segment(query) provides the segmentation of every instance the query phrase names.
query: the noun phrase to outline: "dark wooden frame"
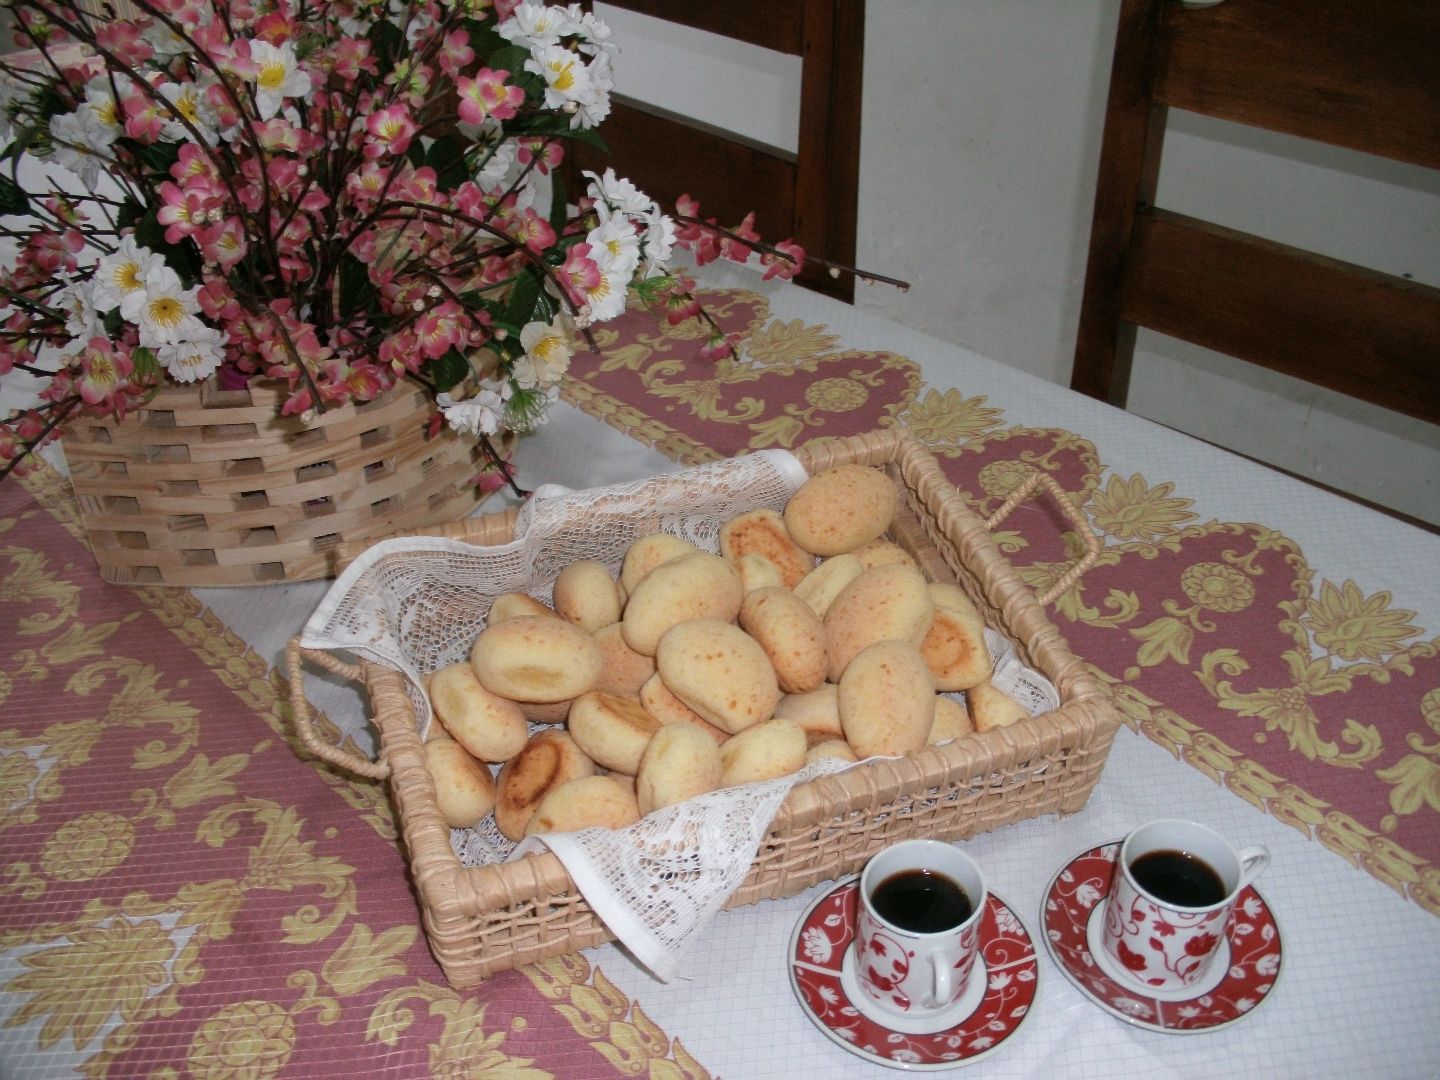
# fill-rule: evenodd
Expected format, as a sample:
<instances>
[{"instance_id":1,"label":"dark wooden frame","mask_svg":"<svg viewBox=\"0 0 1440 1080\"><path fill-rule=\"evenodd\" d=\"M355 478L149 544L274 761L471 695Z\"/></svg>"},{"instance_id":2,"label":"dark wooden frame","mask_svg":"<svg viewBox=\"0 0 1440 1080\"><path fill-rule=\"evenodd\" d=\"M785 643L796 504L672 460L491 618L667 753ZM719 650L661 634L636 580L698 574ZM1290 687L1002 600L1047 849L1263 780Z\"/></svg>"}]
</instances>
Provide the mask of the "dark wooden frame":
<instances>
[{"instance_id":1,"label":"dark wooden frame","mask_svg":"<svg viewBox=\"0 0 1440 1080\"><path fill-rule=\"evenodd\" d=\"M616 6L802 58L801 102L797 151L793 154L640 102L615 96L611 113L598 129L609 152L571 144L563 174L569 191L583 190L578 171L611 167L668 208L684 193L699 199L703 214L723 225L738 224L747 212L755 211L757 228L766 240L794 239L809 253L849 266L855 264L865 0L726 0L721 4L690 0L608 0ZM822 267L810 266L798 280L806 286L847 301L853 301L853 278L832 278Z\"/></svg>"},{"instance_id":2,"label":"dark wooden frame","mask_svg":"<svg viewBox=\"0 0 1440 1080\"><path fill-rule=\"evenodd\" d=\"M1126 402L1136 326L1150 328L1426 421L1440 424L1440 290L1157 208L1154 204L1168 107L1173 107L1440 170L1440 4L1420 0L1227 0L1213 7L1190 9L1175 0L1124 0L1118 25L1084 293L1071 386L1122 407Z\"/></svg>"}]
</instances>

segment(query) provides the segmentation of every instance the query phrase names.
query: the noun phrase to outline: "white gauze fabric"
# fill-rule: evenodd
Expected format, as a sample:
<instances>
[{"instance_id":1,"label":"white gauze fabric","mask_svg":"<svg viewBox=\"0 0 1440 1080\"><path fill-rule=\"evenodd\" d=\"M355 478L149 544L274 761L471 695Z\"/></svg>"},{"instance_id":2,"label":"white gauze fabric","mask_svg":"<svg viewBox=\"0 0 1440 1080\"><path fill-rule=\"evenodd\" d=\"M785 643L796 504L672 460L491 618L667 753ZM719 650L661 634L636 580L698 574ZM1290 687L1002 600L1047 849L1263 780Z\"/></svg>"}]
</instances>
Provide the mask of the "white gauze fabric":
<instances>
[{"instance_id":1,"label":"white gauze fabric","mask_svg":"<svg viewBox=\"0 0 1440 1080\"><path fill-rule=\"evenodd\" d=\"M717 552L720 525L737 514L760 507L780 510L807 476L797 460L785 451L765 451L639 482L578 492L541 488L521 511L511 543L486 548L437 538L399 538L372 546L337 579L305 626L301 643L310 648L347 651L404 673L422 738L432 718L422 681L437 669L466 659L493 600L505 592L524 592L549 603L555 578L566 565L581 558L597 559L617 574L627 548L639 537L656 532L675 533L706 551ZM793 785L850 766L832 758L775 781L725 789L655 812L625 830L596 829L530 838L517 846L500 834L491 816L471 829L452 830L452 846L463 864L476 867L523 856L545 844L561 859L579 891L611 932L657 977L666 981L678 972L695 937L739 886L777 809ZM1059 706L1058 693L1043 677L1023 665L1005 636L987 630L987 643L996 667L992 681L1035 715Z\"/></svg>"}]
</instances>

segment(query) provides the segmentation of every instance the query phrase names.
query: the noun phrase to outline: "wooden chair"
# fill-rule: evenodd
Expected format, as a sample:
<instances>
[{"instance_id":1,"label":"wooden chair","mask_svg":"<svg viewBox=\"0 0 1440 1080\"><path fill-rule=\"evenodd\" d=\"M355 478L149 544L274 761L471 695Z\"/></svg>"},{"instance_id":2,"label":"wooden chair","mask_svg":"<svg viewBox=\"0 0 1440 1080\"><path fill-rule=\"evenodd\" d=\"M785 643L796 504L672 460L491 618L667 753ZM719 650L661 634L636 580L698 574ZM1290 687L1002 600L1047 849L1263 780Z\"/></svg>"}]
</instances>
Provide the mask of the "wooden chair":
<instances>
[{"instance_id":1,"label":"wooden chair","mask_svg":"<svg viewBox=\"0 0 1440 1080\"><path fill-rule=\"evenodd\" d=\"M854 266L859 165L859 143L865 0L729 0L717 4L677 0L608 0L618 7L802 58L797 152L789 153L648 104L615 95L611 113L598 129L608 153L571 143L563 173L569 191L584 190L579 170L611 167L668 208L686 192L699 200L704 217L715 216L720 225L734 225L753 209L760 234L768 240L795 239L810 254ZM814 289L852 302L854 281L847 275L835 280L820 266L809 266L797 280Z\"/></svg>"},{"instance_id":2,"label":"wooden chair","mask_svg":"<svg viewBox=\"0 0 1440 1080\"><path fill-rule=\"evenodd\" d=\"M1431 423L1440 423L1440 290L1161 209L1154 205L1167 112L1172 107L1440 170L1440 5L1428 0L1228 0L1209 7L1164 0L1123 0L1116 40L1089 254L1071 388L1124 407L1137 325L1146 327Z\"/></svg>"}]
</instances>

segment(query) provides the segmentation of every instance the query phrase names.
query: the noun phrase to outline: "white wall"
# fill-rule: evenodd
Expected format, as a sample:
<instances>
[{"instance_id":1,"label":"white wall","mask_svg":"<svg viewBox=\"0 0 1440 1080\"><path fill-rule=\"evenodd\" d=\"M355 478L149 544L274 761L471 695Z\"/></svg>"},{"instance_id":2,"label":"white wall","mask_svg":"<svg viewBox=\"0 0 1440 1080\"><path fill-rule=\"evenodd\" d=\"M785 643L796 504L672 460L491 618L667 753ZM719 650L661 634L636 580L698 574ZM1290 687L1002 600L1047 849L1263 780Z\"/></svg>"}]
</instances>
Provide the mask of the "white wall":
<instances>
[{"instance_id":1,"label":"white wall","mask_svg":"<svg viewBox=\"0 0 1440 1080\"><path fill-rule=\"evenodd\" d=\"M1057 382L1069 382L1118 0L869 0L867 7L858 245L860 265L914 283L905 295L880 286L859 289L858 305ZM1353 261L1440 284L1440 175L1397 165L1375 166L1356 155L1174 113L1160 185L1160 203ZM1142 332L1137 350L1130 410L1440 525L1440 428L1387 413L1213 353ZM616 70L619 90L663 104L683 91L707 110L705 119L741 129L763 120L745 133L783 145L783 123L753 97L756 79L790 78L798 88L798 62L743 57L709 68L714 38L692 35L683 67L655 74L646 55L677 47L686 39L658 23L608 9L625 49ZM1256 165L1260 179L1243 185L1236 178ZM963 388L964 372L950 373Z\"/></svg>"}]
</instances>

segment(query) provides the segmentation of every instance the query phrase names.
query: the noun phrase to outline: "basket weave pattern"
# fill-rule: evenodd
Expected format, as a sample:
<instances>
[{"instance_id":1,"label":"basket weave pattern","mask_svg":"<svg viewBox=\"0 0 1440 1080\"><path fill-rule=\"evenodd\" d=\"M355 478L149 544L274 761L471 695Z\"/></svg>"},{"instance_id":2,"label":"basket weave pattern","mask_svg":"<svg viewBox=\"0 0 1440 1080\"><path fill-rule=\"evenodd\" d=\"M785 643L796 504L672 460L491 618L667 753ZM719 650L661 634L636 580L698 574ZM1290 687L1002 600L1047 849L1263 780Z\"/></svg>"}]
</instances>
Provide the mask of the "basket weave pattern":
<instances>
[{"instance_id":1,"label":"basket weave pattern","mask_svg":"<svg viewBox=\"0 0 1440 1080\"><path fill-rule=\"evenodd\" d=\"M461 518L483 498L470 482L482 466L479 449L447 430L428 440L424 430L431 411L423 391L403 383L372 402L331 408L308 422L278 415L285 396L278 384L255 383L249 389L221 390L211 381L190 387L168 386L123 420L86 417L71 424L62 442L89 540L104 578L115 583L185 586L254 585L314 579L333 573L339 544L378 539L393 532Z\"/></svg>"},{"instance_id":2,"label":"basket weave pattern","mask_svg":"<svg viewBox=\"0 0 1440 1080\"><path fill-rule=\"evenodd\" d=\"M858 871L873 853L898 840L918 836L955 840L1038 815L1081 809L1104 765L1119 720L1106 692L1070 650L1034 595L995 546L986 524L964 505L928 451L907 436L891 430L811 445L797 455L809 473L846 461L884 467L897 486L901 508L890 536L915 557L931 580L956 580L972 598L990 625L1014 640L1022 661L1048 678L1060 693L1061 707L1011 726L893 759L880 759L794 787L774 819L741 886L728 903L731 907L794 894L816 883ZM472 985L497 972L599 943L611 936L578 891L558 857L548 852L480 868L465 868L452 852L449 829L441 818L402 674L368 661L355 668L323 653L308 653L329 669L365 681L381 738L380 762L357 762L315 739L299 678L301 648L291 642L292 699L302 740L321 757L372 776L389 775L432 949L454 987ZM491 546L513 540L514 514L482 516L427 532Z\"/></svg>"}]
</instances>

